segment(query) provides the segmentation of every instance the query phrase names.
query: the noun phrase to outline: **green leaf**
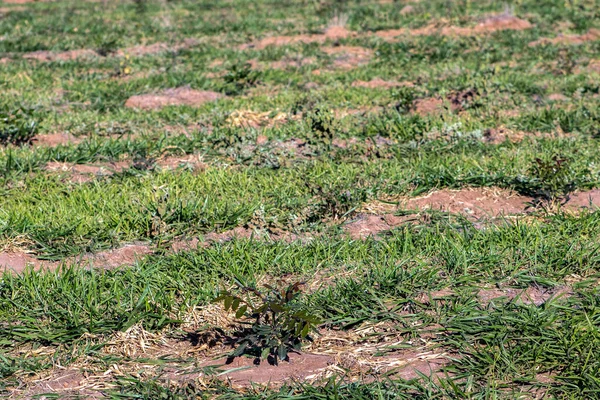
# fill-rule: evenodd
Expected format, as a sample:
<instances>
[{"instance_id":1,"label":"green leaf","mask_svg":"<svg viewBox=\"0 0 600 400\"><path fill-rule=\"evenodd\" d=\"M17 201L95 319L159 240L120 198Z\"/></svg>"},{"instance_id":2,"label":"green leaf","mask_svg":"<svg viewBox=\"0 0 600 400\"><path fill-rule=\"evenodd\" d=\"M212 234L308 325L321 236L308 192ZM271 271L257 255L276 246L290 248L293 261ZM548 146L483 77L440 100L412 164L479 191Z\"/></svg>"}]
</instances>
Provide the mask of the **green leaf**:
<instances>
[{"instance_id":1,"label":"green leaf","mask_svg":"<svg viewBox=\"0 0 600 400\"><path fill-rule=\"evenodd\" d=\"M225 299L224 303L225 311L229 311L230 308L233 302L233 297L231 296L227 296Z\"/></svg>"},{"instance_id":2,"label":"green leaf","mask_svg":"<svg viewBox=\"0 0 600 400\"><path fill-rule=\"evenodd\" d=\"M270 353L270 348L266 347L265 349L264 347L261 353L261 359L267 359Z\"/></svg>"},{"instance_id":3,"label":"green leaf","mask_svg":"<svg viewBox=\"0 0 600 400\"><path fill-rule=\"evenodd\" d=\"M287 357L288 352L286 346L282 345L281 344L278 348L278 358L281 360L285 360Z\"/></svg>"},{"instance_id":4,"label":"green leaf","mask_svg":"<svg viewBox=\"0 0 600 400\"><path fill-rule=\"evenodd\" d=\"M242 305L237 311L235 315L236 318L241 318L246 313L248 306L246 305Z\"/></svg>"},{"instance_id":5,"label":"green leaf","mask_svg":"<svg viewBox=\"0 0 600 400\"><path fill-rule=\"evenodd\" d=\"M236 311L238 308L240 304L240 300L241 300L238 296L238 298L233 299L232 307L232 311Z\"/></svg>"}]
</instances>

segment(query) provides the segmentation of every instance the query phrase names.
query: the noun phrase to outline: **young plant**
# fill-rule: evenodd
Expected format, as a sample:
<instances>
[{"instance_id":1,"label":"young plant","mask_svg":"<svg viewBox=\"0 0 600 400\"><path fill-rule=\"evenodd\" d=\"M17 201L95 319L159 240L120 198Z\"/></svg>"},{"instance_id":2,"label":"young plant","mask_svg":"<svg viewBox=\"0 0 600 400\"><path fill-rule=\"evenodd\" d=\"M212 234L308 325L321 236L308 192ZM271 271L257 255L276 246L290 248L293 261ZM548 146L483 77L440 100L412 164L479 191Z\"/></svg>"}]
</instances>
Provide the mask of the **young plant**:
<instances>
[{"instance_id":1,"label":"young plant","mask_svg":"<svg viewBox=\"0 0 600 400\"><path fill-rule=\"evenodd\" d=\"M531 177L528 183L528 193L542 200L545 200L551 203L560 205L569 200L569 195L575 188L576 182L571 170L571 159L554 154L552 157L536 158L530 168L529 173Z\"/></svg>"},{"instance_id":2,"label":"young plant","mask_svg":"<svg viewBox=\"0 0 600 400\"><path fill-rule=\"evenodd\" d=\"M315 316L310 314L298 300L301 291L302 283L298 282L287 285L281 281L276 286L264 285L264 289L260 290L253 286L244 285L236 279L236 287L231 290L224 290L213 302L223 302L225 310L234 312L240 326L245 326L237 332L233 341L235 348L230 355L231 358L247 355L255 357L256 364L265 359L272 365L277 365L279 361L289 361L288 352L299 351L305 340L312 340L309 334L314 331L319 321Z\"/></svg>"},{"instance_id":3,"label":"young plant","mask_svg":"<svg viewBox=\"0 0 600 400\"><path fill-rule=\"evenodd\" d=\"M237 95L249 88L255 86L259 83L260 72L252 69L251 63L237 63L239 64L234 64L224 77L226 95Z\"/></svg>"}]
</instances>

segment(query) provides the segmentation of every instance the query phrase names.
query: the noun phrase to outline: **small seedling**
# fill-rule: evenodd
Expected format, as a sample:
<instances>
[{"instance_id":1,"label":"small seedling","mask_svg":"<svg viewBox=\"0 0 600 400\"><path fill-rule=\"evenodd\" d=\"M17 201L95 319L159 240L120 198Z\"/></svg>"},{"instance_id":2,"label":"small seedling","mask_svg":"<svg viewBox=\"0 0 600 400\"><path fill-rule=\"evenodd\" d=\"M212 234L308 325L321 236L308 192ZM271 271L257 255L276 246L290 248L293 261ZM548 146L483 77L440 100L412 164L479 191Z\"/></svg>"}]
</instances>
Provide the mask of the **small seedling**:
<instances>
[{"instance_id":1,"label":"small seedling","mask_svg":"<svg viewBox=\"0 0 600 400\"><path fill-rule=\"evenodd\" d=\"M312 340L309 334L314 331L319 321L316 317L310 314L298 300L301 291L302 283L298 282L286 286L284 282L278 282L278 286L264 285L264 289L260 290L253 286L245 285L236 279L236 287L231 290L224 290L213 302L223 302L225 310L234 312L240 326L247 326L239 330L233 340L234 350L230 355L231 358L247 355L254 357L257 363L266 359L270 364L277 365L279 361L289 361L288 353L295 351L300 351L303 341Z\"/></svg>"},{"instance_id":2,"label":"small seedling","mask_svg":"<svg viewBox=\"0 0 600 400\"><path fill-rule=\"evenodd\" d=\"M530 167L529 174L531 178L529 182L529 190L531 194L538 198L558 205L563 204L569 200L569 196L576 187L576 183L571 171L571 159L557 155L548 158L536 158Z\"/></svg>"}]
</instances>

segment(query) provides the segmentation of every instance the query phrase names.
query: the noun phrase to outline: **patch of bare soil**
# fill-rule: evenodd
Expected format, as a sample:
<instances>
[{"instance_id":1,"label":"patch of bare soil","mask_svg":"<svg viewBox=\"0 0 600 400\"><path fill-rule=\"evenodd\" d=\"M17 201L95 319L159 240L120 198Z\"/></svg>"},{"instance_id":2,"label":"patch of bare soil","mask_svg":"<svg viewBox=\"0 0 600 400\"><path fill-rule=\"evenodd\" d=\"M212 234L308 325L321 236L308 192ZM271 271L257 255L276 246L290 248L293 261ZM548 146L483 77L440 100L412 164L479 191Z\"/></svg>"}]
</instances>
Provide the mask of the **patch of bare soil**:
<instances>
[{"instance_id":1,"label":"patch of bare soil","mask_svg":"<svg viewBox=\"0 0 600 400\"><path fill-rule=\"evenodd\" d=\"M522 141L526 137L530 135L526 132L520 131L515 131L511 129L503 127L497 128L490 128L485 130L483 134L483 142L491 144L500 144L508 140L513 143L517 143Z\"/></svg>"},{"instance_id":2,"label":"patch of bare soil","mask_svg":"<svg viewBox=\"0 0 600 400\"><path fill-rule=\"evenodd\" d=\"M84 373L78 369L72 368L54 370L52 374L40 379L34 380L28 383L28 387L24 389L22 388L15 390L10 398L19 399L30 398L45 399L56 398L55 396L62 398L75 398L98 399L103 398L100 392L93 389L93 385L88 380ZM48 393L48 397L43 395Z\"/></svg>"},{"instance_id":3,"label":"patch of bare soil","mask_svg":"<svg viewBox=\"0 0 600 400\"><path fill-rule=\"evenodd\" d=\"M53 133L51 134L37 135L33 138L32 142L34 146L55 147L61 145L76 144L81 143L82 139L67 133Z\"/></svg>"},{"instance_id":4,"label":"patch of bare soil","mask_svg":"<svg viewBox=\"0 0 600 400\"><path fill-rule=\"evenodd\" d=\"M403 203L403 208L407 209L430 210L436 210L453 213L459 213L477 219L488 217L497 217L505 215L518 214L523 214L527 210L529 202L534 200L528 197L519 195L507 190L496 188L468 188L470 189L453 190L445 189L433 192L425 196L407 199Z\"/></svg>"},{"instance_id":5,"label":"patch of bare soil","mask_svg":"<svg viewBox=\"0 0 600 400\"><path fill-rule=\"evenodd\" d=\"M131 163L124 161L119 161L111 163L77 164L56 162L50 162L46 164L46 170L53 172L63 173L68 176L69 180L75 183L83 183L88 182L97 177L109 176L115 173L121 172L129 167Z\"/></svg>"},{"instance_id":6,"label":"patch of bare soil","mask_svg":"<svg viewBox=\"0 0 600 400\"><path fill-rule=\"evenodd\" d=\"M368 63L371 59L373 54L372 50L363 47L355 46L333 46L331 47L323 47L321 50L333 58L333 67L340 69L351 69Z\"/></svg>"},{"instance_id":7,"label":"patch of bare soil","mask_svg":"<svg viewBox=\"0 0 600 400\"><path fill-rule=\"evenodd\" d=\"M203 170L207 168L207 164L203 162L201 156L193 154L189 155L181 156L170 156L162 158L156 161L156 165L164 169L168 169L172 170L174 169L181 168L195 170Z\"/></svg>"},{"instance_id":8,"label":"patch of bare soil","mask_svg":"<svg viewBox=\"0 0 600 400\"><path fill-rule=\"evenodd\" d=\"M513 300L519 301L525 304L532 304L539 306L551 299L571 295L572 293L570 288L565 286L557 287L549 289L536 286L531 286L526 289L515 289L511 288L501 289L481 289L478 293L478 298L481 303L486 305L498 299Z\"/></svg>"},{"instance_id":9,"label":"patch of bare soil","mask_svg":"<svg viewBox=\"0 0 600 400\"><path fill-rule=\"evenodd\" d=\"M324 43L329 40L334 41L347 38L352 36L352 32L341 26L334 26L325 30L323 34L302 35L288 36L277 36L267 37L249 44L244 45L240 48L244 49L253 48L261 50L270 46L282 46L300 43Z\"/></svg>"},{"instance_id":10,"label":"patch of bare soil","mask_svg":"<svg viewBox=\"0 0 600 400\"><path fill-rule=\"evenodd\" d=\"M359 80L352 83L352 87L375 88L391 88L403 86L415 86L410 82L405 82L387 81L380 78L375 78L369 81L363 81Z\"/></svg>"},{"instance_id":11,"label":"patch of bare soil","mask_svg":"<svg viewBox=\"0 0 600 400\"><path fill-rule=\"evenodd\" d=\"M583 208L594 209L600 208L600 189L595 189L590 191L578 192L571 195L569 200L565 206L569 210L578 210Z\"/></svg>"},{"instance_id":12,"label":"patch of bare soil","mask_svg":"<svg viewBox=\"0 0 600 400\"><path fill-rule=\"evenodd\" d=\"M178 51L187 49L196 46L198 43L198 41L194 39L189 38L184 40L180 43L172 44L160 42L147 45L138 45L123 49L118 50L116 53L119 56L131 56L138 57L146 55L151 55L168 52L169 51Z\"/></svg>"},{"instance_id":13,"label":"patch of bare soil","mask_svg":"<svg viewBox=\"0 0 600 400\"><path fill-rule=\"evenodd\" d=\"M9 271L18 274L22 273L29 266L30 266L36 269L44 268L53 269L59 265L52 262L40 260L29 254L19 251L8 251L6 252L0 252L0 274L4 271Z\"/></svg>"},{"instance_id":14,"label":"patch of bare soil","mask_svg":"<svg viewBox=\"0 0 600 400\"><path fill-rule=\"evenodd\" d=\"M403 224L414 220L413 216L401 217L392 214L378 215L368 215L364 214L358 216L356 219L344 225L344 231L353 239L364 239L368 237L375 236L381 233L387 232Z\"/></svg>"},{"instance_id":15,"label":"patch of bare soil","mask_svg":"<svg viewBox=\"0 0 600 400\"><path fill-rule=\"evenodd\" d=\"M178 105L199 106L205 103L215 101L225 96L220 93L209 91L204 91L196 90L184 87L173 89L168 89L158 93L152 94L145 94L133 96L126 101L125 106L131 108L135 108L145 110L153 110L162 108L167 106Z\"/></svg>"},{"instance_id":16,"label":"patch of bare soil","mask_svg":"<svg viewBox=\"0 0 600 400\"><path fill-rule=\"evenodd\" d=\"M443 99L440 97L435 97L418 99L413 102L413 112L423 116L441 114L448 110L454 112L458 112L462 111L480 95L476 89L467 89L462 91L455 91L450 93Z\"/></svg>"},{"instance_id":17,"label":"patch of bare soil","mask_svg":"<svg viewBox=\"0 0 600 400\"><path fill-rule=\"evenodd\" d=\"M81 263L88 264L93 267L104 269L111 269L123 266L128 266L132 265L137 261L149 254L153 253L153 250L148 245L142 244L129 244L122 247L93 254L86 255L82 257Z\"/></svg>"},{"instance_id":18,"label":"patch of bare soil","mask_svg":"<svg viewBox=\"0 0 600 400\"><path fill-rule=\"evenodd\" d=\"M443 99L436 97L420 99L415 100L413 104L413 108L414 112L420 115L424 116L440 114L444 112L447 109L446 104Z\"/></svg>"},{"instance_id":19,"label":"patch of bare soil","mask_svg":"<svg viewBox=\"0 0 600 400\"><path fill-rule=\"evenodd\" d=\"M592 28L586 33L580 35L574 34L566 34L568 35L560 34L553 38L542 38L535 41L529 43L529 46L533 46L549 44L560 44L569 45L571 44L576 45L600 39L600 30Z\"/></svg>"},{"instance_id":20,"label":"patch of bare soil","mask_svg":"<svg viewBox=\"0 0 600 400\"><path fill-rule=\"evenodd\" d=\"M17 6L13 7L0 7L0 14L8 14L12 12L20 12L29 10L27 8L27 7L20 6ZM7 3L6 1L3 3Z\"/></svg>"},{"instance_id":21,"label":"patch of bare soil","mask_svg":"<svg viewBox=\"0 0 600 400\"><path fill-rule=\"evenodd\" d=\"M569 101L569 98L566 96L560 93L552 93L547 96L547 99L550 101L562 102L563 101Z\"/></svg>"},{"instance_id":22,"label":"patch of bare soil","mask_svg":"<svg viewBox=\"0 0 600 400\"><path fill-rule=\"evenodd\" d=\"M399 12L400 15L407 15L411 14L415 12L415 8L414 7L410 5L407 5L403 7Z\"/></svg>"},{"instance_id":23,"label":"patch of bare soil","mask_svg":"<svg viewBox=\"0 0 600 400\"><path fill-rule=\"evenodd\" d=\"M96 57L98 56L96 52L92 50L86 49L76 49L78 50L73 50L61 52L57 52L42 50L23 54L22 57L25 59L34 60L42 62L63 61L70 61L79 59Z\"/></svg>"},{"instance_id":24,"label":"patch of bare soil","mask_svg":"<svg viewBox=\"0 0 600 400\"><path fill-rule=\"evenodd\" d=\"M406 29L387 29L385 30L380 30L375 32L375 36L379 37L383 39L391 41L397 38L397 37L406 35L410 33L410 31Z\"/></svg>"}]
</instances>

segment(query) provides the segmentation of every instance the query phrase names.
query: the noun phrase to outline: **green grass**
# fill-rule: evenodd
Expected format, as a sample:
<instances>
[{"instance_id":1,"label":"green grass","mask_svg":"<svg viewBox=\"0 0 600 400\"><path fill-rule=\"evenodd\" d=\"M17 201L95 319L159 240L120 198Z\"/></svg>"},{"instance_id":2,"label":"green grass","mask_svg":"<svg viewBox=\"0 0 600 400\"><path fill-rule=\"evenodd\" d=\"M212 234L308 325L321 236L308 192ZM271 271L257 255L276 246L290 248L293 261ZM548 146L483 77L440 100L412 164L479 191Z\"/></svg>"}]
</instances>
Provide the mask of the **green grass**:
<instances>
[{"instance_id":1,"label":"green grass","mask_svg":"<svg viewBox=\"0 0 600 400\"><path fill-rule=\"evenodd\" d=\"M264 399L513 398L543 393L549 398L598 398L599 307L598 302L598 213L593 210L574 215L540 209L528 218L477 224L463 216L425 211L417 224L405 224L377 239L351 240L343 235L343 225L364 203L377 199L420 195L440 188L501 187L543 200L600 186L599 75L587 66L600 55L600 43L528 45L532 41L561 34L581 34L598 27L599 9L593 1L502 2L436 1L412 4L413 13L400 13L405 3L314 1L235 0L231 2L146 0L142 1L73 2L59 1L6 6L0 18L0 59L0 83L2 111L28 110L25 116L0 127L0 251L17 244L34 256L66 263L61 269L0 276L0 395L7 395L35 373L52 373L54 364L79 366L83 360L100 369L139 361L102 352L112 335L136 325L177 339L187 313L205 307L236 275L254 283L283 276L314 283L315 277L327 277L300 298L323 322L323 328L352 331L366 324L385 322L408 343L434 330L433 346L454 356L439 379L402 380L392 376L351 383L338 376L323 384L290 383L279 389L233 389L218 381L172 385L159 376L126 375L114 380L108 398L249 398ZM469 37L403 36L391 43L372 34L382 29L419 29L434 23L471 27L490 14L508 12L533 23L532 29ZM148 112L123 107L128 97L182 86L225 93L228 97L198 107L172 106ZM173 241L236 228L251 227L273 234L283 231L300 235L304 242L237 239L175 254L168 249ZM67 266L68 259L138 241L148 243L156 252L134 264L110 270L89 269L85 262ZM272 35L316 34L321 32L339 15L356 35L334 42L247 48L239 46ZM477 300L480 288L560 288L566 286L573 293L538 306L504 298L485 304ZM45 168L48 162L87 163L129 162L125 171L79 183ZM460 110L421 115L410 111L412 100L446 96L471 89L479 95ZM323 47L339 45L368 47L374 54L368 63L346 70L335 69ZM287 114L289 121L271 126L233 127L228 117L238 110ZM29 52L45 50L56 52L89 48L99 54L85 59L39 62L22 57ZM194 154L201 157L207 168L167 170L153 166L162 157ZM235 67L256 59L263 63L311 57L314 63L298 67L237 71ZM27 145L29 135L58 133L74 135L80 142L51 147ZM490 128L531 133L520 143L487 144L481 139ZM117 50L161 42L172 48L164 52L123 58ZM360 88L351 84L376 78L414 84L404 88ZM143 361L159 365L195 365L196 359ZM443 289L452 293L442 299L422 301L427 294ZM568 160L558 173L549 169L549 160ZM198 43L177 51L171 49L188 38ZM307 143L297 152L286 148L293 140ZM549 101L550 93L568 96L566 101ZM146 160L149 168L133 168L134 160ZM348 141L346 147L332 145L331 139ZM341 117L341 110L363 111ZM26 349L45 350L25 357Z\"/></svg>"}]
</instances>

